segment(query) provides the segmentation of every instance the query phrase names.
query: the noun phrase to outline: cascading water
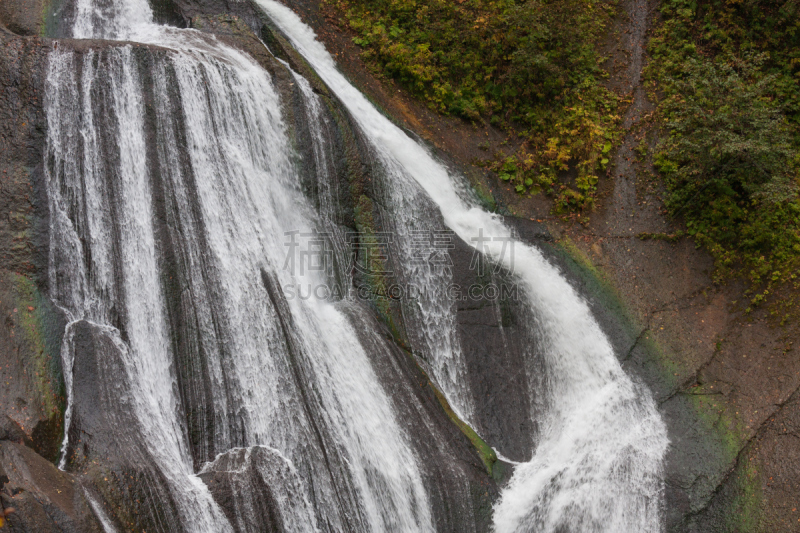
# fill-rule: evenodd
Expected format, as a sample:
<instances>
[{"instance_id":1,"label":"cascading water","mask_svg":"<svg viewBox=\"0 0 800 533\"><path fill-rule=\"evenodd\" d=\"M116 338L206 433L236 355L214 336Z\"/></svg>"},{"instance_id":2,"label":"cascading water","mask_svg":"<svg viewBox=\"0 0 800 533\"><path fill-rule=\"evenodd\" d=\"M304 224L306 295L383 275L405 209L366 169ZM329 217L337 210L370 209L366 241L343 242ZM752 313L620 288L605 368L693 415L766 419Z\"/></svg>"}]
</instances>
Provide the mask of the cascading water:
<instances>
[{"instance_id":1,"label":"cascading water","mask_svg":"<svg viewBox=\"0 0 800 533\"><path fill-rule=\"evenodd\" d=\"M401 282L417 291L414 298L403 298L405 316L414 351L429 370L454 409L463 420L472 421L472 400L467 383L466 369L461 353L455 326L454 300L445 290L452 278L452 271L448 262L447 248L432 251L437 257L431 257L430 241L438 237L443 247L448 246L447 229L429 198L408 175L391 160L383 158L381 162L391 167L383 169L389 177L385 193L392 206L388 224L391 229L393 250L398 254ZM329 221L328 228L335 228L332 240L337 259L341 254L337 244L345 238L337 231L332 214L337 203L332 197L326 138L322 130L329 127L321 113L319 96L314 93L308 81L297 74L293 74L304 95L307 109L308 126L314 140L314 158L320 190L320 214Z\"/></svg>"},{"instance_id":2,"label":"cascading water","mask_svg":"<svg viewBox=\"0 0 800 533\"><path fill-rule=\"evenodd\" d=\"M98 325L119 349L126 364L127 377L134 387L133 399L142 424L142 439L150 444L151 451L171 483L184 518L205 526L204 531L225 531L225 520L192 472L178 420L169 360L164 351L169 344L160 288L151 212L151 192L146 170L141 90L129 47L109 51L107 95L104 104L114 112L117 123L118 164L106 169L100 155L102 140L95 124L96 112L103 108L92 101L92 83L97 80L93 54L87 57L78 84L74 54L55 51L51 54L48 78L48 188L51 215L50 266L51 297L65 310L71 324L81 320ZM106 207L113 197L117 202L114 214ZM121 297L125 300L125 311L115 309ZM116 323L124 321L125 341ZM65 363L65 367L73 369L74 354ZM63 342L70 343L73 337L68 334ZM61 353L72 353L68 345Z\"/></svg>"},{"instance_id":3,"label":"cascading water","mask_svg":"<svg viewBox=\"0 0 800 533\"><path fill-rule=\"evenodd\" d=\"M407 287L413 287L418 293L416 297L405 299L405 315L415 352L425 365L459 417L473 424L473 401L467 378L467 371L456 329L455 298L445 290L452 283L452 268L443 259L448 258L446 248L452 239L430 199L395 160L383 157L379 150L379 155L386 171L385 181L387 185L393 231L401 270L401 279ZM423 249L436 244L439 248Z\"/></svg>"},{"instance_id":4,"label":"cascading water","mask_svg":"<svg viewBox=\"0 0 800 533\"><path fill-rule=\"evenodd\" d=\"M513 264L504 247L512 235L499 219L479 209L428 152L386 119L337 71L333 60L308 27L288 8L272 0L256 0L272 20L348 108L400 184L410 175L438 206L446 224L468 244L478 234L491 239L479 242L482 253L516 273L537 319L531 326L544 344L547 390L546 411L539 423L539 440L529 461L518 466L494 510L494 522L497 532L516 531L556 532L561 531L658 532L661 528L660 504L663 491L662 461L667 445L666 430L650 393L625 375L608 340L592 316L587 305L536 248L517 243Z\"/></svg>"},{"instance_id":5,"label":"cascading water","mask_svg":"<svg viewBox=\"0 0 800 533\"><path fill-rule=\"evenodd\" d=\"M411 447L343 309L353 304L283 298L279 287L299 280L320 283L316 272L292 273L281 268L286 254L285 233L316 227L319 221L298 188L278 98L268 74L251 59L199 32L156 26L146 3L131 1L98 8L82 0L76 9L75 36L121 39L160 46L141 55L129 44L80 55L62 49L51 52L47 86L48 127L46 176L51 218L50 293L72 323L91 323L116 346L122 360L136 416L135 430L168 485L183 527L189 531L226 532L233 527L195 473L194 464L207 462L203 472L227 469L235 458L255 466L277 502L279 521L288 531L432 531L433 527L426 491ZM261 517L243 512L232 524L239 531L257 531ZM74 387L73 338L64 336L68 387ZM183 365L187 356L204 369L202 379L194 381ZM189 414L189 429L183 423L181 395L200 407ZM262 451L239 456L237 450L255 446ZM180 308L180 321L170 310Z\"/></svg>"},{"instance_id":6,"label":"cascading water","mask_svg":"<svg viewBox=\"0 0 800 533\"><path fill-rule=\"evenodd\" d=\"M81 53L63 48L51 51L46 89L47 137L45 173L50 215L50 295L68 319L62 350L69 400L65 424L82 423L74 402L76 382L86 381L77 346L88 330L119 360L120 375L105 408L121 421L134 414L121 433L141 444L130 456L151 462L174 504L178 525L156 512L156 529L212 532L261 530L268 524L285 531L433 531L438 525L433 516L431 483L394 404L369 357L384 343L367 310L358 301L287 298L281 287L317 285L332 281L319 271L286 271L286 235L312 230L331 236L337 268L334 284L349 279L347 250L335 211L339 201L330 183L333 161L320 100L303 77L291 72L301 97L313 147L313 165L319 182L318 213L301 190L280 97L269 74L251 58L204 33L154 25L150 6L143 0L77 0L72 36L126 41ZM538 435L530 461L518 465L493 511L496 531L659 531L665 430L649 393L624 374L608 341L580 297L536 249L517 242L513 262L505 250L512 233L498 219L474 206L467 191L421 147L383 117L344 79L314 35L288 8L270 0L257 1L349 111L377 155L400 260L401 278L434 296L405 308L412 344L457 413L470 422L475 406L455 328L453 303L442 289L452 279L447 269L432 271L412 254L414 236L450 228L465 244L484 234L479 251L515 273L530 308L532 333L541 341L546 364L544 379L526 366L530 384L546 383L544 409L537 408ZM209 479L222 479L234 492L235 512L223 510L208 488ZM79 442L67 431L62 468L75 464ZM103 527L110 529L112 519L103 515ZM450 483L467 485L454 473Z\"/></svg>"}]
</instances>

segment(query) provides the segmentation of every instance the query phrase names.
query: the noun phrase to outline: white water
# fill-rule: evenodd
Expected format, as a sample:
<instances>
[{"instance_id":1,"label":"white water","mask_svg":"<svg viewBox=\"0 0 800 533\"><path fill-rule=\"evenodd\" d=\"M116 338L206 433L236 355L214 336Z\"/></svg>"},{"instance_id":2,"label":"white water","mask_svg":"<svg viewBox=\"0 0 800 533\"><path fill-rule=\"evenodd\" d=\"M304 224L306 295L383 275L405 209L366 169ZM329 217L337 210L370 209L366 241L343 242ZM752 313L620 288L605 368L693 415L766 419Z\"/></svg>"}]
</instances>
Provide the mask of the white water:
<instances>
[{"instance_id":1,"label":"white water","mask_svg":"<svg viewBox=\"0 0 800 533\"><path fill-rule=\"evenodd\" d=\"M448 265L433 264L440 257L448 258L447 252L431 260L432 236L444 228L436 213L431 212L431 202L413 179L394 161L383 157L383 163L387 165L386 193L392 205L391 220L384 221L391 227L392 249L399 255L397 264L402 270L398 279L406 286L413 286L418 293L418 298L403 298L404 318L414 353L430 372L433 379L449 400L451 406L461 419L470 422L473 414L472 399L467 381L466 370L455 325L454 300L444 289L452 280L452 272ZM320 110L321 105L319 96L313 92L309 82L296 73L292 72L305 97L308 126L313 140L314 156L320 192L320 215L329 221L328 227L332 227L334 207L339 204L331 188L332 178L330 170L327 137L323 130L329 127ZM337 258L341 256L337 243L345 238L334 229L333 244ZM449 236L438 236L440 244L447 246Z\"/></svg>"},{"instance_id":2,"label":"white water","mask_svg":"<svg viewBox=\"0 0 800 533\"><path fill-rule=\"evenodd\" d=\"M300 75L291 69L287 62L280 61L289 69L303 96L306 122L310 133L314 165L314 173L319 199L318 214L321 222L328 231L327 240L333 252L333 271L330 279L338 288L338 294L345 298L351 295L351 286L350 273L345 270L350 263L350 252L345 234L336 213L337 206L341 205L338 189L334 185L333 161L335 156L327 139L331 137L332 126L322 111L322 104L318 95L314 93L310 83Z\"/></svg>"},{"instance_id":3,"label":"white water","mask_svg":"<svg viewBox=\"0 0 800 533\"><path fill-rule=\"evenodd\" d=\"M322 282L309 272L303 279L281 269L286 252L284 232L317 226L318 222L299 189L277 94L267 73L250 58L199 32L156 26L147 2L131 0L100 8L89 0L80 0L74 27L75 37L99 37L159 45L166 50L150 53L157 149L148 143L145 120L145 88L138 76L142 67L131 44L80 55L62 48L51 53L47 84L47 182L51 219L50 295L72 320L88 320L101 326L123 356L143 441L169 484L184 526L190 531L217 533L231 530L231 525L194 471L190 447L181 419L165 298L162 289L161 252L154 222L155 177L147 159L154 160L181 247L188 290L198 328L198 346L209 366L215 423L208 447L222 452L236 446L270 446L295 466L269 479L269 487L285 502L301 487L303 500L316 502L314 516L298 505L281 508L282 519L299 531L317 531L323 519L331 530L382 531L433 531L430 507L415 457L352 326L338 305L313 299L286 303L293 328L287 334L260 277L263 270L279 277L280 284ZM326 473L314 432L325 442L332 472ZM293 364L301 368L306 397L292 380ZM183 137L189 154L178 152ZM64 366L76 373L69 355ZM114 326L123 323L125 336Z\"/></svg>"},{"instance_id":4,"label":"white water","mask_svg":"<svg viewBox=\"0 0 800 533\"><path fill-rule=\"evenodd\" d=\"M387 168L396 170L399 180L410 174L439 207L446 223L468 244L482 230L484 235L499 239L485 243L484 254L515 271L536 316L534 327L545 346L547 394L546 413L540 421L540 439L529 462L518 466L494 509L494 527L497 532L524 531L548 532L567 531L625 533L661 531L661 503L663 496L663 458L667 445L666 428L648 391L633 382L622 369L609 342L590 313L587 304L537 249L516 242L514 265L502 245L512 235L499 219L473 205L459 190L455 179L421 147L385 118L339 73L333 60L311 31L290 9L272 0L255 0L350 111L381 156Z\"/></svg>"},{"instance_id":5,"label":"white water","mask_svg":"<svg viewBox=\"0 0 800 533\"><path fill-rule=\"evenodd\" d=\"M202 482L193 475L177 413L177 400L173 393L170 360L165 352L169 344L157 270L150 201L151 197L145 163L141 91L132 61L130 46L108 52L114 56L108 76L118 123L119 164L113 173L118 189L120 239L113 239L110 234L113 227L109 210L102 208L111 195L103 177L105 169L97 151L98 133L92 121L94 104L86 91L83 101L77 101L76 63L74 53L54 50L50 55L47 84L48 154L55 162L47 174L51 221L50 236L51 296L68 314L70 321L84 319L101 325L123 355L136 409L142 423L143 438L173 488L184 522L194 524L196 531L230 531L223 514L211 499ZM79 231L67 215L73 197L85 215L85 231L91 238L91 266L83 259ZM128 343L123 342L111 319L118 290L126 298ZM80 74L85 88L91 85L97 78L90 52ZM123 258L123 283L114 284L113 248L116 243ZM80 155L76 139L83 138L87 148ZM71 359L64 364L74 371Z\"/></svg>"},{"instance_id":6,"label":"white water","mask_svg":"<svg viewBox=\"0 0 800 533\"><path fill-rule=\"evenodd\" d=\"M103 509L100 503L95 500L88 492L84 492L84 495L92 509L95 515L98 519L103 529L104 533L117 533L117 531L113 524L113 523Z\"/></svg>"},{"instance_id":7,"label":"white water","mask_svg":"<svg viewBox=\"0 0 800 533\"><path fill-rule=\"evenodd\" d=\"M404 300L404 317L415 354L423 360L432 378L446 397L451 407L461 419L469 423L473 422L474 407L465 364L456 327L455 299L445 290L453 281L452 270L449 265L434 263L437 259L449 257L447 250L441 253L443 248L425 249L434 237L446 246L455 237L442 234L443 225L426 194L397 160L377 150L387 175L384 179L388 193L394 238L401 268L400 279L417 290L420 295L414 299L408 298ZM420 239L424 244L419 248L415 248ZM438 254L435 259L430 258L431 253Z\"/></svg>"}]
</instances>

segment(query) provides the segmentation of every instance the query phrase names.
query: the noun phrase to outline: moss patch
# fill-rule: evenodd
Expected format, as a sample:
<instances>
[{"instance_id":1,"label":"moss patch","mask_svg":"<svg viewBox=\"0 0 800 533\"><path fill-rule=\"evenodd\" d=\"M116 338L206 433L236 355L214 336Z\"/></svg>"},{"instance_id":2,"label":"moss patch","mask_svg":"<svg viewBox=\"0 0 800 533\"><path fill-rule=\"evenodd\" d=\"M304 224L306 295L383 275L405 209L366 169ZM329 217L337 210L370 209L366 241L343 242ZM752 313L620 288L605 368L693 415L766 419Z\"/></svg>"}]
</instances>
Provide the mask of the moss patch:
<instances>
[{"instance_id":1,"label":"moss patch","mask_svg":"<svg viewBox=\"0 0 800 533\"><path fill-rule=\"evenodd\" d=\"M731 503L730 512L727 516L727 526L729 531L738 531L743 532L756 530L763 514L763 487L761 477L752 461L743 461L738 465L734 475L735 495Z\"/></svg>"},{"instance_id":2,"label":"moss patch","mask_svg":"<svg viewBox=\"0 0 800 533\"><path fill-rule=\"evenodd\" d=\"M48 327L49 318L49 304L31 279L21 274L12 274L15 288L17 317L30 348L30 359L26 362L32 386L41 401L45 414L48 418L62 414L65 406L63 383L61 372L59 339L47 334L54 328Z\"/></svg>"},{"instance_id":3,"label":"moss patch","mask_svg":"<svg viewBox=\"0 0 800 533\"><path fill-rule=\"evenodd\" d=\"M468 424L461 420L458 416L452 409L444 395L433 383L429 382L429 385L434 392L439 402L452 422L458 427L471 442L478 452L486 468L489 475L493 477L493 467L497 459L496 453Z\"/></svg>"}]
</instances>

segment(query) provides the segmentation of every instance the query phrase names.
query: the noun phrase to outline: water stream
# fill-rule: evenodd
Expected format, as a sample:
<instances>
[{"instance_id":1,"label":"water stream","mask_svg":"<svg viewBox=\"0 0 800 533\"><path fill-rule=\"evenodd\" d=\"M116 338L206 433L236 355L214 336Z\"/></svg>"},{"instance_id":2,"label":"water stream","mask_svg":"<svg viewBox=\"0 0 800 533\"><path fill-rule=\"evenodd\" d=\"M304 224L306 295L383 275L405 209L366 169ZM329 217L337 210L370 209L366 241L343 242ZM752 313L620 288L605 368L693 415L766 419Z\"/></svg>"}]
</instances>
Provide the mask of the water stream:
<instances>
[{"instance_id":1,"label":"water stream","mask_svg":"<svg viewBox=\"0 0 800 533\"><path fill-rule=\"evenodd\" d=\"M232 528L194 471L193 463L210 461L236 447L269 446L287 466L266 480L277 495L283 523L298 531L330 530L377 531L432 531L428 500L413 452L349 320L336 303L319 300L283 299L269 290L293 282L317 282L314 271L284 271L285 233L321 225L299 189L278 98L268 74L248 57L199 32L153 25L147 3L129 2L118 15L81 8L74 27L76 36L113 38L159 45L164 53L148 54L144 68L131 44L80 55L64 49L51 53L47 87L48 151L47 179L51 216L51 295L72 321L84 320L100 326L122 351L133 394L141 438L170 485L186 529L219 533ZM190 309L192 348L208 367L207 388L199 387L210 412L194 458L182 419L176 387L175 318L169 314L163 279L175 261L181 270L181 305ZM151 115L158 141L155 153L147 138L145 99L156 103ZM157 201L162 203L169 222L167 239L153 221ZM146 88L140 78L143 67L153 86ZM178 259L164 257L167 244Z\"/></svg>"},{"instance_id":2,"label":"water stream","mask_svg":"<svg viewBox=\"0 0 800 533\"><path fill-rule=\"evenodd\" d=\"M280 287L327 284L326 272L286 268L286 236L299 230L331 235L339 280L348 279L345 239L334 215L338 199L329 184L333 157L319 100L306 80L295 73L311 135L320 202L315 208L301 189L280 96L269 74L250 57L199 31L157 25L145 0L77 1L72 36L116 40L120 44L80 53L61 46L50 53L46 91L47 137L45 173L50 213L50 295L69 321L62 348L68 397L66 425L71 423L76 376L73 324L89 324L115 347L131 392L119 401L136 412L133 430L167 483L184 530L201 532L256 531L262 526L250 473L255 472L270 489L282 528L288 531L434 531L429 485L405 425L374 368L362 329L371 325L367 307L347 299L287 298ZM515 241L513 259L507 248L513 236L501 219L479 208L468 189L424 148L385 118L345 79L313 33L289 8L271 0L256 1L349 111L382 166L404 278L433 292L450 282L450 273L418 267L409 251L415 234L447 229L514 274L534 318L528 326L541 341L546 363L545 413L535 412L540 433L529 460L518 465L493 510L495 531L660 532L666 430L648 391L624 373L610 344L581 297L537 248ZM474 407L451 300L426 300L407 310L414 348L461 419L472 421ZM226 515L198 474L231 475L237 498L235 517ZM66 433L61 467L70 468L67 452L75 444Z\"/></svg>"},{"instance_id":3,"label":"water stream","mask_svg":"<svg viewBox=\"0 0 800 533\"><path fill-rule=\"evenodd\" d=\"M517 273L536 316L536 324L529 324L546 344L547 413L540 424L540 439L529 462L517 467L493 512L496 531L571 531L660 532L660 504L663 489L662 460L667 444L666 429L649 392L625 374L606 336L592 316L587 304L536 248L516 242L513 260L506 245L512 234L499 218L481 210L463 189L457 176L453 176L423 148L377 111L360 92L347 81L313 33L290 9L272 0L256 0L351 112L401 184L410 175L438 206L447 225L467 243L477 242L485 254ZM477 235L487 236L490 240L475 241ZM451 397L456 406L459 398Z\"/></svg>"}]
</instances>

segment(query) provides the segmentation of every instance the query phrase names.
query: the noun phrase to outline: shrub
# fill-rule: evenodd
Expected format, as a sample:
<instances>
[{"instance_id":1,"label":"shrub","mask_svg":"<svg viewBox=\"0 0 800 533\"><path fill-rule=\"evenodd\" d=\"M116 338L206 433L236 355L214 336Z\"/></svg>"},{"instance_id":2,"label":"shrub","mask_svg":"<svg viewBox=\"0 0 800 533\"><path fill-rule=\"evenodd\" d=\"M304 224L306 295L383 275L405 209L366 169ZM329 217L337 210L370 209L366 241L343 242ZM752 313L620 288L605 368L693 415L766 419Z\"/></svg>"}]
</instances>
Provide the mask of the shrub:
<instances>
[{"instance_id":1,"label":"shrub","mask_svg":"<svg viewBox=\"0 0 800 533\"><path fill-rule=\"evenodd\" d=\"M651 60L648 74L660 90L659 116L665 131L654 161L664 178L668 192L666 203L673 215L685 218L688 233L710 250L717 264L716 280L738 270L746 274L754 285L789 281L800 259L800 111L800 79L795 64L800 56L800 23L785 10L792 3L720 1L701 3L673 0L663 5L664 22L650 43Z\"/></svg>"},{"instance_id":2,"label":"shrub","mask_svg":"<svg viewBox=\"0 0 800 533\"><path fill-rule=\"evenodd\" d=\"M548 192L570 201L557 202L564 208L589 206L601 172L608 163L605 147L614 141L619 123L619 98L600 84L605 76L597 46L615 10L614 2L595 0L455 0L332 0L358 36L353 40L364 49L363 56L377 72L392 77L435 110L474 121L486 120L525 140L515 155L502 154L488 166L520 193ZM557 184L557 173L571 166L578 169L577 191ZM506 158L512 155L517 161L512 172Z\"/></svg>"}]
</instances>

